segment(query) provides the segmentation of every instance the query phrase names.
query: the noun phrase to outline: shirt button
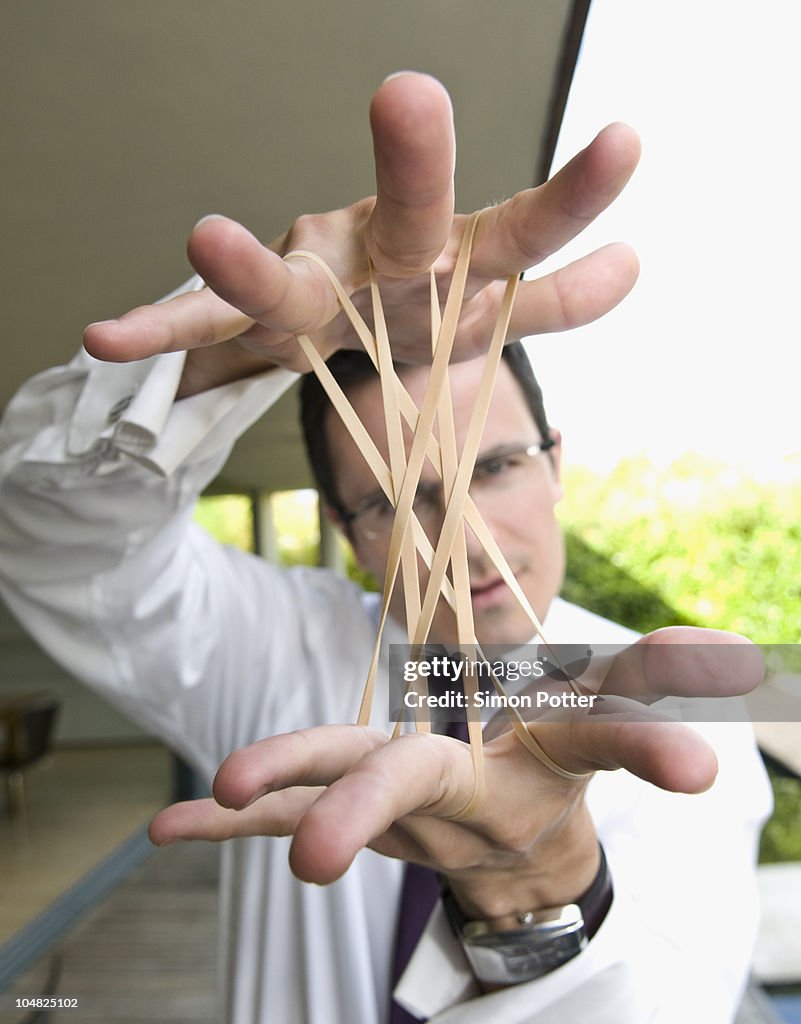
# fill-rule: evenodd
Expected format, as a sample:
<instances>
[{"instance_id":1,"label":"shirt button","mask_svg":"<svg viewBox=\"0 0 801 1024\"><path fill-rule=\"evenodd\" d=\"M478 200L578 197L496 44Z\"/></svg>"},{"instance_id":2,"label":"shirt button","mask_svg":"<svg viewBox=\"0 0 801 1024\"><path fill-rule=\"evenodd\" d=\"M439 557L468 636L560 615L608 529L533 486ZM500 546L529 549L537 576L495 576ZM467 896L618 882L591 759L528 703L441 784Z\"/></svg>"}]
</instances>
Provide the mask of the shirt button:
<instances>
[{"instance_id":1,"label":"shirt button","mask_svg":"<svg viewBox=\"0 0 801 1024\"><path fill-rule=\"evenodd\" d=\"M131 394L117 401L112 407L108 414L107 423L110 425L116 423L131 403L134 396Z\"/></svg>"}]
</instances>

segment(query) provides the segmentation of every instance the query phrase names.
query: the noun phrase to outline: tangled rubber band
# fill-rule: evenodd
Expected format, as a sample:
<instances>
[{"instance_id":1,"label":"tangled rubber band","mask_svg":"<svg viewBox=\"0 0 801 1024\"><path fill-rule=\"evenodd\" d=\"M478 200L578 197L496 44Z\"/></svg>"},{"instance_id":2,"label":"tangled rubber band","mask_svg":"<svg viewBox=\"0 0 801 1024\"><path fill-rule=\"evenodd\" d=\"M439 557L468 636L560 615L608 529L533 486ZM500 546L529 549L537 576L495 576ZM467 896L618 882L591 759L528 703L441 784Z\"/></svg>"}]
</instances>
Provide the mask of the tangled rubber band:
<instances>
[{"instance_id":1,"label":"tangled rubber band","mask_svg":"<svg viewBox=\"0 0 801 1024\"><path fill-rule=\"evenodd\" d=\"M315 262L328 277L343 311L379 373L390 462L388 466L308 335L297 335L297 340L328 397L395 510L377 634L356 723L365 726L370 719L383 632L389 612L390 597L400 571L403 585L409 643L414 651L423 651L438 602L442 596L454 610L458 645L471 645L483 659L474 628L464 525L469 526L528 617L534 630L558 665L558 659L544 635L541 624L468 492L507 333L518 282L517 274L508 277L489 347L461 456L457 452L448 370L466 285L473 242L481 211L468 217L450 287L441 313L434 272L430 271L432 364L422 406L418 409L395 372L376 273L368 259L374 330L370 329L330 267L315 253L297 250L286 255L284 259L305 258ZM433 547L412 509L425 459L441 477L446 509L437 544ZM516 736L533 755L558 776L575 781L587 775L569 771L550 758L530 731L518 710L503 702ZM463 821L473 813L484 792L483 744L481 722L469 714L467 724L475 777L474 794L456 818ZM473 706L478 685L470 665L463 675L468 706ZM430 571L422 596L417 566L418 552ZM408 457L403 439L403 420L413 433ZM417 715L414 727L419 731L430 731L429 720ZM505 696L501 682L490 672L495 691ZM566 674L571 688L580 694L579 686ZM450 565L452 583L446 577Z\"/></svg>"}]
</instances>

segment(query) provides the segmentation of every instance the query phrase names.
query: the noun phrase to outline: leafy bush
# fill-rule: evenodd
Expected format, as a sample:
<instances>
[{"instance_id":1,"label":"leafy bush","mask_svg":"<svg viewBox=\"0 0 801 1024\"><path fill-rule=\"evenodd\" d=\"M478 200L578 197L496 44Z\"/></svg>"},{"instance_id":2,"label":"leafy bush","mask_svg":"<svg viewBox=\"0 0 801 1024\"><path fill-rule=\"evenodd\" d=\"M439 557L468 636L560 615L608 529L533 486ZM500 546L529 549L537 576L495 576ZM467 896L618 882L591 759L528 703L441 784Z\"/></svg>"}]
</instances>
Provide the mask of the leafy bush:
<instances>
[{"instance_id":1,"label":"leafy bush","mask_svg":"<svg viewBox=\"0 0 801 1024\"><path fill-rule=\"evenodd\" d=\"M565 599L612 620L644 633L665 625L697 624L696 620L680 613L656 592L643 584L631 573L619 567L609 556L594 549L570 528L565 530L567 561L567 572L562 594Z\"/></svg>"},{"instance_id":2,"label":"leafy bush","mask_svg":"<svg viewBox=\"0 0 801 1024\"><path fill-rule=\"evenodd\" d=\"M763 831L760 844L759 857L760 862L767 863L789 861L801 861L801 779L789 775L785 772L769 764L768 771L774 795L774 812Z\"/></svg>"},{"instance_id":3,"label":"leafy bush","mask_svg":"<svg viewBox=\"0 0 801 1024\"><path fill-rule=\"evenodd\" d=\"M567 598L642 632L668 624L688 623L738 631L761 643L800 643L801 637L801 487L797 481L784 487L768 486L692 457L688 457L661 473L643 460L623 463L604 479L579 469L567 474L564 519L568 557L568 575L563 593ZM769 770L776 808L762 835L759 855L762 862L801 860L801 780L773 769Z\"/></svg>"},{"instance_id":4,"label":"leafy bush","mask_svg":"<svg viewBox=\"0 0 801 1024\"><path fill-rule=\"evenodd\" d=\"M253 525L250 499L243 495L229 494L225 495L202 497L196 505L193 518L198 523L220 542L247 550L253 550Z\"/></svg>"},{"instance_id":5,"label":"leafy bush","mask_svg":"<svg viewBox=\"0 0 801 1024\"><path fill-rule=\"evenodd\" d=\"M637 629L673 623L692 623L739 632L760 643L801 643L801 485L797 482L781 487L763 485L723 467L689 456L660 472L643 459L624 462L604 479L579 469L568 473L563 516L568 541L569 571L565 595Z\"/></svg>"}]
</instances>

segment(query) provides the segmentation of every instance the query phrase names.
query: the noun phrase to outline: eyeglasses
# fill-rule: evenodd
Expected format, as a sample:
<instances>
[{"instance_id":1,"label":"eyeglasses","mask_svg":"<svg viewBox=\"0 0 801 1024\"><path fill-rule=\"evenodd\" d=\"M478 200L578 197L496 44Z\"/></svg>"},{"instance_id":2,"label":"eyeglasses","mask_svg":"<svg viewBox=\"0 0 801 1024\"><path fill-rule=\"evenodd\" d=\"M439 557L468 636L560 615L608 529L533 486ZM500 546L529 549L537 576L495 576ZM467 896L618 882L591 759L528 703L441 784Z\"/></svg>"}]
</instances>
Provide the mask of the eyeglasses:
<instances>
[{"instance_id":1,"label":"eyeglasses","mask_svg":"<svg viewBox=\"0 0 801 1024\"><path fill-rule=\"evenodd\" d=\"M476 461L469 490L474 498L490 498L525 488L534 480L534 460L540 454L553 448L556 442L550 438L538 444L500 448ZM356 523L361 534L369 541L390 535L394 517L394 507L382 492L365 497L353 510L339 509L340 518L346 527L353 528ZM444 515L445 505L442 484L438 482L420 482L413 504L413 512L426 532L437 529Z\"/></svg>"}]
</instances>

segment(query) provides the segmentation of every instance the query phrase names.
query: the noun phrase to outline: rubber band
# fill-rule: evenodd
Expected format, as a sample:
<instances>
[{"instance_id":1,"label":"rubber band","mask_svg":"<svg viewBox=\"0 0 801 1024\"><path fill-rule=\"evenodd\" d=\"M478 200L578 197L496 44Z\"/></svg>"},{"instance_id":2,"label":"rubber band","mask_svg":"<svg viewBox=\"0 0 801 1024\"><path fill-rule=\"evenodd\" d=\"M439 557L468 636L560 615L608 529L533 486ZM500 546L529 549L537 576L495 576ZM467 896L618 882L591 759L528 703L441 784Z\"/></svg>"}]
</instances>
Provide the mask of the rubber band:
<instances>
[{"instance_id":1,"label":"rubber band","mask_svg":"<svg viewBox=\"0 0 801 1024\"><path fill-rule=\"evenodd\" d=\"M430 274L432 364L421 408L417 408L394 370L377 276L369 258L368 267L375 333L372 332L332 270L316 253L298 250L283 258L308 258L324 271L359 340L379 373L389 454L388 466L309 337L299 334L298 341L333 406L395 509L376 639L357 719L360 726L369 723L384 627L399 571L404 591L408 636L413 651L423 650L441 595L454 610L458 646L474 646L479 658L486 662L474 631L465 530L468 524L558 666L559 661L544 635L542 626L468 492L512 312L518 277L509 277L498 314L460 459L457 452L448 369L465 290L473 241L481 212L468 217L442 315L433 269ZM435 549L414 513L413 504L426 457L442 480L445 514ZM474 770L474 789L469 801L453 820L469 819L484 795L483 740L481 722L468 713L467 728ZM572 780L585 779L589 773L574 773L562 767L544 751L517 710L505 707L516 736L541 763L558 776ZM469 706L473 707L477 684L471 668L463 676ZM422 601L417 566L418 552L430 571ZM412 443L407 457L401 418L412 431ZM429 732L430 722L416 716L415 729ZM502 683L490 672L495 691L504 695ZM583 692L569 674L565 673L573 692ZM453 585L445 575L450 565ZM438 441L432 426L438 426Z\"/></svg>"},{"instance_id":2,"label":"rubber band","mask_svg":"<svg viewBox=\"0 0 801 1024\"><path fill-rule=\"evenodd\" d=\"M468 492L464 509L465 521L471 528L503 580L512 592L554 661L559 666L559 660L544 635L540 622ZM377 370L376 341L366 323L328 264L315 253L305 250L292 250L283 259L305 258L315 262L327 276L345 313ZM408 426L416 433L419 413L403 383L394 374L394 381L399 397L399 406ZM441 478L440 451L433 435L428 438L426 453L436 472ZM350 431L358 448L365 455L367 444L375 451L377 458L383 462L366 430L357 428L358 438ZM571 689L577 694L583 693L568 672L564 672ZM439 307L432 301L432 326L439 323ZM391 490L383 486L382 479L376 474L378 480L388 498L393 501ZM341 405L332 400L332 404L342 416ZM341 396L339 403L348 402L336 384Z\"/></svg>"}]
</instances>

